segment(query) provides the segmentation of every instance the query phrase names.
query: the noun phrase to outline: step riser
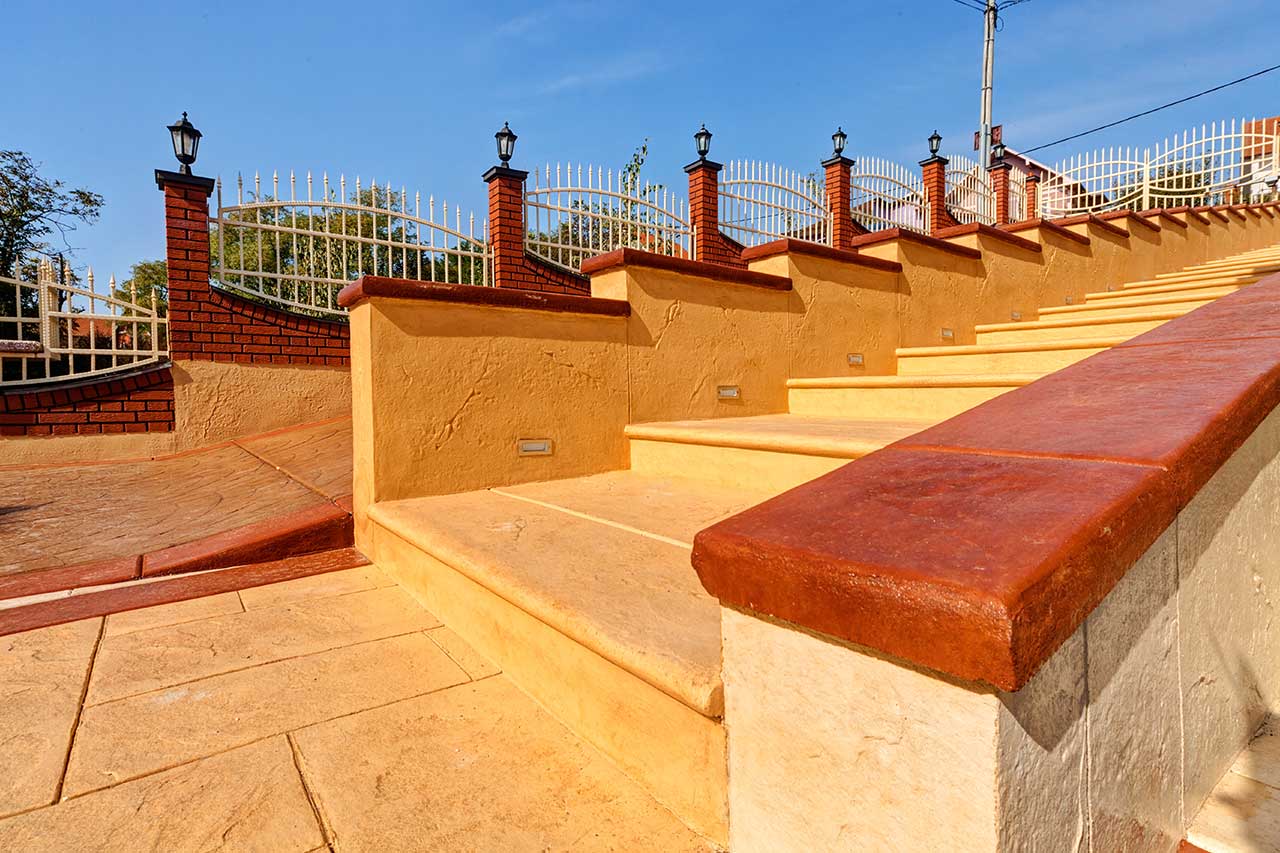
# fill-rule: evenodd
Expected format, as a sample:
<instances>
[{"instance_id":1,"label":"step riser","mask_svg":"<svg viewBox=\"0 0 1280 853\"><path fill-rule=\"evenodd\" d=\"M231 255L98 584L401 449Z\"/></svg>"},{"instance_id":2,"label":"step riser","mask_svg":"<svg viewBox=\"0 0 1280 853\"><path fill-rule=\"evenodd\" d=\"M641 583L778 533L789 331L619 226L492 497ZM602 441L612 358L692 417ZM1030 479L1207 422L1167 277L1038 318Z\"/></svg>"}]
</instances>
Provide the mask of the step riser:
<instances>
[{"instance_id":1,"label":"step riser","mask_svg":"<svg viewBox=\"0 0 1280 853\"><path fill-rule=\"evenodd\" d=\"M1163 325L1168 320L1153 320L1118 323L1101 323L1077 326L983 332L977 333L976 340L978 345L1025 343L1039 343L1067 339L1133 337Z\"/></svg>"},{"instance_id":2,"label":"step riser","mask_svg":"<svg viewBox=\"0 0 1280 853\"><path fill-rule=\"evenodd\" d=\"M958 388L795 388L789 390L789 405L791 414L830 417L845 417L853 419L887 419L922 420L952 417L1011 390L1011 386Z\"/></svg>"},{"instance_id":3,"label":"step riser","mask_svg":"<svg viewBox=\"0 0 1280 853\"><path fill-rule=\"evenodd\" d=\"M1044 374L1056 371L1082 360L1107 347L1077 349L994 353L974 353L951 355L933 355L914 357L900 355L898 359L899 373L905 375L983 375L1017 373Z\"/></svg>"},{"instance_id":4,"label":"step riser","mask_svg":"<svg viewBox=\"0 0 1280 853\"><path fill-rule=\"evenodd\" d=\"M1119 317L1137 314L1149 313L1154 310L1166 310L1191 311L1239 288L1225 288L1219 293L1169 301L1162 301L1158 304L1153 304L1153 300L1147 299L1139 300L1133 303L1095 303L1079 306L1071 306L1070 310L1049 312L1041 311L1042 317L1046 318L1050 317L1066 319L1091 319L1103 317Z\"/></svg>"},{"instance_id":5,"label":"step riser","mask_svg":"<svg viewBox=\"0 0 1280 853\"><path fill-rule=\"evenodd\" d=\"M1233 287L1238 288L1253 283L1255 279L1233 280L1229 279L1189 285L1185 284L1129 289L1129 288L1085 294L1086 303L1110 301L1117 299L1127 299L1147 297L1173 297L1184 296L1191 298L1225 287Z\"/></svg>"},{"instance_id":6,"label":"step riser","mask_svg":"<svg viewBox=\"0 0 1280 853\"><path fill-rule=\"evenodd\" d=\"M848 463L851 459L788 453L784 452L632 438L629 442L631 470L645 474L668 477L691 478L733 488L782 492L814 479Z\"/></svg>"},{"instance_id":7,"label":"step riser","mask_svg":"<svg viewBox=\"0 0 1280 853\"><path fill-rule=\"evenodd\" d=\"M727 839L727 757L724 727L719 720L708 718L590 650L377 523L371 521L373 561L473 647L501 667L502 672L576 734L609 756L619 767L692 828L723 845Z\"/></svg>"}]
</instances>

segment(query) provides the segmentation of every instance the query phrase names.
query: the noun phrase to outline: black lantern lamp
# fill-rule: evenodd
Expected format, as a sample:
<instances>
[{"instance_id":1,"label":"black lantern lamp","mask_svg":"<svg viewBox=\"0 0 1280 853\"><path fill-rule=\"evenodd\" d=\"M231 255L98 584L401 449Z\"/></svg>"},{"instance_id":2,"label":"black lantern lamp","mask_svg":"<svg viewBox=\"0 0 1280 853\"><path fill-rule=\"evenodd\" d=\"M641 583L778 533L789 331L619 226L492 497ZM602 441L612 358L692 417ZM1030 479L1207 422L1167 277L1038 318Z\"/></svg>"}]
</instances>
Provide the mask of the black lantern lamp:
<instances>
[{"instance_id":1,"label":"black lantern lamp","mask_svg":"<svg viewBox=\"0 0 1280 853\"><path fill-rule=\"evenodd\" d=\"M841 127L838 127L837 131L832 135L834 156L841 157L845 148L847 141L847 134L844 133Z\"/></svg>"},{"instance_id":2,"label":"black lantern lamp","mask_svg":"<svg viewBox=\"0 0 1280 853\"><path fill-rule=\"evenodd\" d=\"M695 143L699 159L705 161L709 152L712 133L706 129L705 124L702 124L700 130L694 134Z\"/></svg>"},{"instance_id":3,"label":"black lantern lamp","mask_svg":"<svg viewBox=\"0 0 1280 853\"><path fill-rule=\"evenodd\" d=\"M170 133L175 157L181 165L179 173L185 175L192 175L191 166L196 160L198 151L199 143L202 136L201 132L190 123L184 110L180 120L174 124L167 127Z\"/></svg>"},{"instance_id":4,"label":"black lantern lamp","mask_svg":"<svg viewBox=\"0 0 1280 853\"><path fill-rule=\"evenodd\" d=\"M1003 165L1006 153L1006 147L1002 142L998 142L991 148L992 165Z\"/></svg>"},{"instance_id":5,"label":"black lantern lamp","mask_svg":"<svg viewBox=\"0 0 1280 853\"><path fill-rule=\"evenodd\" d=\"M516 141L518 137L509 127L508 123L504 121L504 127L494 134L497 146L498 156L503 167L507 166L513 155Z\"/></svg>"},{"instance_id":6,"label":"black lantern lamp","mask_svg":"<svg viewBox=\"0 0 1280 853\"><path fill-rule=\"evenodd\" d=\"M930 155L935 157L938 156L942 139L941 135L935 130L928 139L928 143Z\"/></svg>"}]
</instances>

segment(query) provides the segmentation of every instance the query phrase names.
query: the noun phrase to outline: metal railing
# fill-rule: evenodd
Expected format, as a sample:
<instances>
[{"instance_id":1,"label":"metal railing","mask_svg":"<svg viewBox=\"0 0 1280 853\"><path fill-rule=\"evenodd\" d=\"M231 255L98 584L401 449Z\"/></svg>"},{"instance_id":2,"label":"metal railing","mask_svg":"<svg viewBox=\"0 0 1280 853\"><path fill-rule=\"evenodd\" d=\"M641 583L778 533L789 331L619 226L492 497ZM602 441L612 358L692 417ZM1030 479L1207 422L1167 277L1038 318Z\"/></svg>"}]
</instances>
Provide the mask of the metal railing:
<instances>
[{"instance_id":1,"label":"metal railing","mask_svg":"<svg viewBox=\"0 0 1280 853\"><path fill-rule=\"evenodd\" d=\"M341 175L335 185L322 174L318 196L311 172L305 175L305 197L299 197L296 175L289 173L287 199L282 196L278 174L272 175L269 193L264 194L260 176L255 174L247 199L243 178L236 177L236 204L224 204L222 181L217 184L217 213L211 220L211 274L214 285L294 312L325 317L346 316L346 310L337 306L337 293L345 285L365 274L445 283L489 285L491 264L487 249L487 224L481 223L478 233L475 218L429 195L424 212L421 197L373 181L365 187L357 176L352 188Z\"/></svg>"},{"instance_id":2,"label":"metal railing","mask_svg":"<svg viewBox=\"0 0 1280 853\"><path fill-rule=\"evenodd\" d=\"M873 157L857 157L851 171L851 210L854 221L871 232L897 227L923 233L929 232L929 219L923 182L920 173L884 159Z\"/></svg>"},{"instance_id":3,"label":"metal railing","mask_svg":"<svg viewBox=\"0 0 1280 853\"><path fill-rule=\"evenodd\" d=\"M634 169L615 170L580 164L547 164L543 170L533 170L533 188L526 186L524 197L526 237L524 246L530 254L547 263L577 273L584 259L621 248L634 248L666 255L693 257L693 242L687 203L661 185L645 183Z\"/></svg>"},{"instance_id":4,"label":"metal railing","mask_svg":"<svg viewBox=\"0 0 1280 853\"><path fill-rule=\"evenodd\" d=\"M1009 170L1009 220L1014 223L1021 222L1031 217L1028 210L1027 174L1015 166Z\"/></svg>"},{"instance_id":5,"label":"metal railing","mask_svg":"<svg viewBox=\"0 0 1280 853\"><path fill-rule=\"evenodd\" d=\"M995 223L995 202L993 189L989 173L976 162L962 155L950 156L946 171L946 207L958 224L977 223L991 225Z\"/></svg>"},{"instance_id":6,"label":"metal railing","mask_svg":"<svg viewBox=\"0 0 1280 853\"><path fill-rule=\"evenodd\" d=\"M773 164L757 161L738 160L727 163L719 180L719 219L721 231L742 245L747 247L782 238L789 238L824 244L830 241L830 215L826 207L824 181L813 173L805 174Z\"/></svg>"},{"instance_id":7,"label":"metal railing","mask_svg":"<svg viewBox=\"0 0 1280 853\"><path fill-rule=\"evenodd\" d=\"M1280 172L1280 135L1273 121L1236 119L1204 125L1174 135L1149 148L1113 147L1078 154L1059 162L1049 172L1041 186L1041 209L1045 217L1067 216L1121 209L1142 210L1189 205L1236 203L1267 197L1266 179Z\"/></svg>"},{"instance_id":8,"label":"metal railing","mask_svg":"<svg viewBox=\"0 0 1280 853\"><path fill-rule=\"evenodd\" d=\"M111 374L164 362L168 357L168 322L163 297L149 286L141 294L134 279L118 286L114 277L109 278L105 290L100 291L91 268L82 284L67 269L60 270L45 258L32 263L18 263L18 278L0 277L0 385L25 385Z\"/></svg>"}]
</instances>

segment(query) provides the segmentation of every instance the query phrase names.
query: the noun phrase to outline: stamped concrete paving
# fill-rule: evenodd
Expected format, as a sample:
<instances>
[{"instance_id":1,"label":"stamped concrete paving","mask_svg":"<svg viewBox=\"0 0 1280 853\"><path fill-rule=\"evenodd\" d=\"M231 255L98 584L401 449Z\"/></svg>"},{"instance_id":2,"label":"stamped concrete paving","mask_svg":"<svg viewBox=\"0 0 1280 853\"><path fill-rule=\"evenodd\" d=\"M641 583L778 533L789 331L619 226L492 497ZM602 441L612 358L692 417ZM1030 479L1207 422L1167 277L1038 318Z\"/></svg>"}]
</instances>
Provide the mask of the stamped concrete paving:
<instances>
[{"instance_id":1,"label":"stamped concrete paving","mask_svg":"<svg viewBox=\"0 0 1280 853\"><path fill-rule=\"evenodd\" d=\"M234 593L141 610L0 638L0 830L0 850L429 850L714 850L606 761L515 689L502 674L371 565Z\"/></svg>"},{"instance_id":2,"label":"stamped concrete paving","mask_svg":"<svg viewBox=\"0 0 1280 853\"><path fill-rule=\"evenodd\" d=\"M166 458L105 463L0 467L0 576L130 556L190 541L324 503L351 492L351 443L350 418L277 432Z\"/></svg>"}]
</instances>

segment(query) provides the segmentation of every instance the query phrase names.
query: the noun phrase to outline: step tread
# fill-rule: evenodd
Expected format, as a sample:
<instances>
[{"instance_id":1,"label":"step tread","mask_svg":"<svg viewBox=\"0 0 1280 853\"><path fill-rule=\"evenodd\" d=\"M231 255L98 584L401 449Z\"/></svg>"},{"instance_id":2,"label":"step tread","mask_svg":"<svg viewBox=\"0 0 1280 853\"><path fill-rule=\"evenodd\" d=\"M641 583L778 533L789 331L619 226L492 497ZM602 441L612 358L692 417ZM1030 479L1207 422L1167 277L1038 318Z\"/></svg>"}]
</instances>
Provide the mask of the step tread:
<instances>
[{"instance_id":1,"label":"step tread","mask_svg":"<svg viewBox=\"0 0 1280 853\"><path fill-rule=\"evenodd\" d=\"M1039 352L1078 349L1098 349L1116 345L1128 340L1128 337L1075 338L1064 338L1059 340L1003 343L901 348L896 351L899 358L992 354L1026 352Z\"/></svg>"},{"instance_id":2,"label":"step tread","mask_svg":"<svg viewBox=\"0 0 1280 853\"><path fill-rule=\"evenodd\" d=\"M1148 295L1109 300L1104 303L1090 303L1049 307L1040 309L1041 316L1068 316L1079 312L1127 308L1137 308L1197 302L1208 302L1240 289L1234 285L1215 289L1223 292L1173 295Z\"/></svg>"},{"instance_id":3,"label":"step tread","mask_svg":"<svg viewBox=\"0 0 1280 853\"><path fill-rule=\"evenodd\" d=\"M1021 387L1041 377L1039 373L1018 373L1014 374L947 374L894 376L827 377L799 378L787 380L787 387L792 389L861 388L959 388L982 387Z\"/></svg>"},{"instance_id":4,"label":"step tread","mask_svg":"<svg viewBox=\"0 0 1280 853\"><path fill-rule=\"evenodd\" d=\"M1189 312L1185 310L1171 310L1111 316L1098 318L1073 318L1069 316L1059 319L1024 321L977 325L974 330L979 334L993 332L1031 331L1056 328L1072 328L1138 322L1148 322L1175 319Z\"/></svg>"},{"instance_id":5,"label":"step tread","mask_svg":"<svg viewBox=\"0 0 1280 853\"><path fill-rule=\"evenodd\" d=\"M931 425L933 421L857 419L777 414L757 416L635 424L627 426L624 431L628 438L748 449L854 459L915 433Z\"/></svg>"},{"instance_id":6,"label":"step tread","mask_svg":"<svg viewBox=\"0 0 1280 853\"><path fill-rule=\"evenodd\" d=\"M687 537L693 524L706 525L764 498L697 482L632 474L628 471L529 486L382 502L370 507L370 515L377 523L565 635L706 716L717 717L724 712L720 674L720 618L718 601L704 591L691 565L689 548L668 540ZM660 518L646 517L639 507L664 507ZM629 499L635 506L622 513Z\"/></svg>"},{"instance_id":7,"label":"step tread","mask_svg":"<svg viewBox=\"0 0 1280 853\"><path fill-rule=\"evenodd\" d=\"M1101 302L1130 297L1163 294L1185 294L1229 286L1238 287L1257 282L1258 276L1226 277L1188 283L1181 283L1139 288L1126 285L1119 289L1108 291L1089 292L1085 294L1086 302Z\"/></svg>"}]
</instances>

